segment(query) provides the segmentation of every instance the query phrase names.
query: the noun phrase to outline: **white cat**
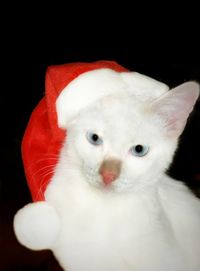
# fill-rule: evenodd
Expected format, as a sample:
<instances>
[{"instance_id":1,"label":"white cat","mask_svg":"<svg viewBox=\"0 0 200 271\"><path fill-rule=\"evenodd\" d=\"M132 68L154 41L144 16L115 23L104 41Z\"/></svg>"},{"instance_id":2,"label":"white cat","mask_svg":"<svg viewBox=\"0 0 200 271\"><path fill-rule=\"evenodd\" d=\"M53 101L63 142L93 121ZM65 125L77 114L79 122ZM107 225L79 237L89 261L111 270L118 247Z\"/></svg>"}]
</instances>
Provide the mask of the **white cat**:
<instances>
[{"instance_id":1,"label":"white cat","mask_svg":"<svg viewBox=\"0 0 200 271\"><path fill-rule=\"evenodd\" d=\"M93 102L70 119L58 111L59 120L63 127L67 128L68 134L63 146L55 173L45 193L45 202L39 202L30 204L18 212L15 218L15 232L20 242L31 249L51 249L64 270L77 271L200 271L200 202L183 183L173 180L165 174L173 158L174 153L177 147L178 138L184 129L187 119L199 95L198 84L193 82L189 82L169 91L161 91L156 94L145 93L138 89L134 95L126 92L106 96Z\"/></svg>"}]
</instances>

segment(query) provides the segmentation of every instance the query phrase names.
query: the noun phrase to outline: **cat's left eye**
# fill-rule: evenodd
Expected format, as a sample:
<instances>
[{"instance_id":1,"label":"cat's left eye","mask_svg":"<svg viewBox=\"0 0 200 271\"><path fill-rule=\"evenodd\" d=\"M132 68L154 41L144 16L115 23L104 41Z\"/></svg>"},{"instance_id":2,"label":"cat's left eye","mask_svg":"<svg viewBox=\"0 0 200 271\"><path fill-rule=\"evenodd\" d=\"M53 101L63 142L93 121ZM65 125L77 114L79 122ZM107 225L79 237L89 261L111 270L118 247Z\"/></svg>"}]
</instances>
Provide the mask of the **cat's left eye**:
<instances>
[{"instance_id":1,"label":"cat's left eye","mask_svg":"<svg viewBox=\"0 0 200 271\"><path fill-rule=\"evenodd\" d=\"M97 146L102 144L103 142L103 141L98 134L91 132L87 132L86 136L88 141L93 145L96 145Z\"/></svg>"},{"instance_id":2,"label":"cat's left eye","mask_svg":"<svg viewBox=\"0 0 200 271\"><path fill-rule=\"evenodd\" d=\"M149 147L147 145L143 145L140 144L136 145L132 147L131 147L130 151L132 155L133 154L135 156L141 157L146 155L149 151Z\"/></svg>"}]
</instances>

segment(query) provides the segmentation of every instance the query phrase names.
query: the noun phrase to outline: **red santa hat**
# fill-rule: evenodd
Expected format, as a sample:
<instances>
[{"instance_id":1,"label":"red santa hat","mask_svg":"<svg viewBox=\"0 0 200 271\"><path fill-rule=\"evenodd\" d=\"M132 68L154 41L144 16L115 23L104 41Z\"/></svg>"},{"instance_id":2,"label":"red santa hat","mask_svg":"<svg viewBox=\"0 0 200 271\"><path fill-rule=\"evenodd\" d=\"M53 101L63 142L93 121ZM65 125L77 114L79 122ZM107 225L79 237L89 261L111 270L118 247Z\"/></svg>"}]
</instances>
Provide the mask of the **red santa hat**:
<instances>
[{"instance_id":1,"label":"red santa hat","mask_svg":"<svg viewBox=\"0 0 200 271\"><path fill-rule=\"evenodd\" d=\"M91 104L107 95L111 95L119 93L126 92L131 95L135 95L142 100L153 100L169 89L166 85L155 80L135 72L129 72L127 69L112 61L99 61L91 63L76 63L54 66L49 67L46 72L45 95L34 110L31 116L23 138L22 147L22 156L28 185L32 195L33 201L41 201L45 199L45 191L54 173L54 170L58 160L61 147L66 136L68 124L85 108Z\"/></svg>"}]
</instances>

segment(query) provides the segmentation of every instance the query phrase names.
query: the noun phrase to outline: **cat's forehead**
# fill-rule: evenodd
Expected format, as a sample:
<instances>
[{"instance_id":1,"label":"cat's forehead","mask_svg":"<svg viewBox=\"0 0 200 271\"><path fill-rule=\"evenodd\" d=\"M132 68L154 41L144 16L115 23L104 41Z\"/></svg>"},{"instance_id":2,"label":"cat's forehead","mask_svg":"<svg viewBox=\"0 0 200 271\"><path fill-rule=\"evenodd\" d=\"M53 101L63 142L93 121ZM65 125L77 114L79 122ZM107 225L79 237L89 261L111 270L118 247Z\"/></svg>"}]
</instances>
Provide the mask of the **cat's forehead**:
<instances>
[{"instance_id":1,"label":"cat's forehead","mask_svg":"<svg viewBox=\"0 0 200 271\"><path fill-rule=\"evenodd\" d=\"M141 118L143 118L145 113L145 109L148 105L146 103L139 101L134 97L125 95L115 96L110 95L110 96L105 97L87 109L82 114L81 118L85 122L94 122L97 126L104 125L108 125L113 127L118 126L123 126L127 127L134 119L135 126L139 122L141 122Z\"/></svg>"},{"instance_id":2,"label":"cat's forehead","mask_svg":"<svg viewBox=\"0 0 200 271\"><path fill-rule=\"evenodd\" d=\"M109 139L112 144L126 145L128 141L131 145L131 142L138 141L146 143L153 139L155 134L160 134L159 125L155 125L154 116L150 114L148 109L149 103L138 101L135 97L125 96L108 96L99 101L95 104L82 112L76 122L74 127L78 133L82 134L84 132L91 131L97 133L104 138Z\"/></svg>"},{"instance_id":3,"label":"cat's forehead","mask_svg":"<svg viewBox=\"0 0 200 271\"><path fill-rule=\"evenodd\" d=\"M128 109L134 112L135 111L136 111L147 103L139 101L136 96L130 95L122 94L120 95L115 96L113 95L109 95L100 100L96 105L96 108L101 110L105 112L110 111L109 109L115 110L122 109Z\"/></svg>"},{"instance_id":4,"label":"cat's forehead","mask_svg":"<svg viewBox=\"0 0 200 271\"><path fill-rule=\"evenodd\" d=\"M150 104L149 102L141 102L141 101L136 98L138 97L131 95L121 95L115 96L109 95L111 96L108 96L99 101L96 106L97 110L104 112L106 114L110 114L108 113L115 111L117 114L117 110L121 116L121 114L122 112L129 115L132 114L137 114Z\"/></svg>"}]
</instances>

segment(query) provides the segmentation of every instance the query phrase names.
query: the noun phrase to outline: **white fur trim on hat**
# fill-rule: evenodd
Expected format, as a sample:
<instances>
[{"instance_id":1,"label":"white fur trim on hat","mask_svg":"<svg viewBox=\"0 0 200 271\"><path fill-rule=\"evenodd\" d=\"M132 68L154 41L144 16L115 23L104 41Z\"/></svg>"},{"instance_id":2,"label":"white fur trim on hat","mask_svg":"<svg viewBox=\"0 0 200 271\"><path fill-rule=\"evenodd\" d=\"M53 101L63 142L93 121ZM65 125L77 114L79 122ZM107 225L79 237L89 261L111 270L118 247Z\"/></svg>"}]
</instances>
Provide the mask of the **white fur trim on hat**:
<instances>
[{"instance_id":1,"label":"white fur trim on hat","mask_svg":"<svg viewBox=\"0 0 200 271\"><path fill-rule=\"evenodd\" d=\"M42 201L43 202L37 202L28 204L17 212L14 218L14 230L17 238L20 243L25 246L31 249L36 250L45 249L49 249L53 243L56 239L60 229L60 219L55 209L46 202Z\"/></svg>"},{"instance_id":2,"label":"white fur trim on hat","mask_svg":"<svg viewBox=\"0 0 200 271\"><path fill-rule=\"evenodd\" d=\"M137 98L143 101L147 100L151 101L164 93L169 89L167 85L144 75L134 72L117 72L111 69L106 68L102 68L83 73L76 78L67 85L62 91L58 97L56 103L56 107L58 119L58 124L60 128L67 128L68 125L82 110L96 101L106 96L111 95L116 95L124 93L131 95L137 96Z\"/></svg>"}]
</instances>

